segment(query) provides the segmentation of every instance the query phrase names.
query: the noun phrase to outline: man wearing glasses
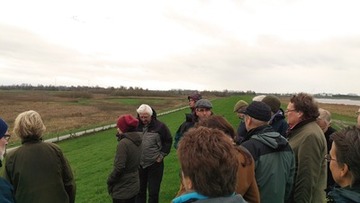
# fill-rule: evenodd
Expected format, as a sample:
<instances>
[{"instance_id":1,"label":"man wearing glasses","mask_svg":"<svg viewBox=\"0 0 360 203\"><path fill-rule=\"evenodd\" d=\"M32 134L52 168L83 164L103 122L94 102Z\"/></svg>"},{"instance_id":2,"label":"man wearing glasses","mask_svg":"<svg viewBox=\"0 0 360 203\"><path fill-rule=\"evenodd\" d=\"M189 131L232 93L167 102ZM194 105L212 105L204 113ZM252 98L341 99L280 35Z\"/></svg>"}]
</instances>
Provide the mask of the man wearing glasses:
<instances>
[{"instance_id":1,"label":"man wearing glasses","mask_svg":"<svg viewBox=\"0 0 360 203\"><path fill-rule=\"evenodd\" d=\"M325 191L327 179L327 172L326 163L324 159L325 154L327 154L327 143L323 132L316 121L319 115L318 105L311 95L304 93L300 93L292 96L285 112L289 126L288 135L287 135L290 145L294 151L296 162L296 166L292 202L322 203L326 201L325 195Z\"/></svg>"},{"instance_id":2,"label":"man wearing glasses","mask_svg":"<svg viewBox=\"0 0 360 203\"><path fill-rule=\"evenodd\" d=\"M12 185L7 181L1 177L0 180L0 202L9 203L15 202L14 200L14 196L13 189ZM0 168L2 165L2 161L6 150L6 146L10 137L10 135L8 132L8 126L3 119L0 118Z\"/></svg>"}]
</instances>

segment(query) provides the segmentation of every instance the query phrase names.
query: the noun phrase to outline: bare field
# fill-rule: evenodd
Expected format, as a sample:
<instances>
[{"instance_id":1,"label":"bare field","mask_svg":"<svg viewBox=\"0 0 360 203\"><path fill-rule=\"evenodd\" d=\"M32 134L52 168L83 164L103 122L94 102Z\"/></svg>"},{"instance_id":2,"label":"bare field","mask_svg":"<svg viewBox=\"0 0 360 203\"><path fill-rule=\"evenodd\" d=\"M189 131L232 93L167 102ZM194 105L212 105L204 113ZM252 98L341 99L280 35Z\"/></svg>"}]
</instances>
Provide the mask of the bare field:
<instances>
[{"instance_id":1,"label":"bare field","mask_svg":"<svg viewBox=\"0 0 360 203\"><path fill-rule=\"evenodd\" d=\"M129 97L111 96L103 94L79 93L38 91L0 91L0 117L4 119L10 126L11 131L16 117L19 113L29 110L34 110L40 113L47 128L45 136L49 134L55 134L74 131L83 128L87 128L115 123L118 116L125 113L129 113L135 116L137 107L142 103L146 103L152 106L155 110L160 109L172 109L177 107L187 105L186 100L182 97L163 97L159 98L153 97ZM18 138L13 137L14 141Z\"/></svg>"}]
</instances>

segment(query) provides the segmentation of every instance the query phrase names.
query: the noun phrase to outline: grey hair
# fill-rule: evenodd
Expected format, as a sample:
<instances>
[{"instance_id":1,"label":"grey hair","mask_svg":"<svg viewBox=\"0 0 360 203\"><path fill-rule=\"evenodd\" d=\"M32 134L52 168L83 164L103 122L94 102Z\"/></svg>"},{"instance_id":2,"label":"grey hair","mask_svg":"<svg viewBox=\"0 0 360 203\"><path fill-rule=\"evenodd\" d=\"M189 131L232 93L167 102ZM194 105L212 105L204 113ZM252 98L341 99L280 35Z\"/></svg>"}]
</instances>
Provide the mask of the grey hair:
<instances>
[{"instance_id":1,"label":"grey hair","mask_svg":"<svg viewBox=\"0 0 360 203\"><path fill-rule=\"evenodd\" d=\"M142 106L141 104L137 110L137 112L138 114L145 113L149 114L151 116L153 115L153 111L151 107L150 106L146 104L142 104Z\"/></svg>"},{"instance_id":2,"label":"grey hair","mask_svg":"<svg viewBox=\"0 0 360 203\"><path fill-rule=\"evenodd\" d=\"M320 114L318 118L323 120L327 122L329 124L330 124L332 120L331 119L331 113L327 110L320 108L319 109L319 114Z\"/></svg>"}]
</instances>

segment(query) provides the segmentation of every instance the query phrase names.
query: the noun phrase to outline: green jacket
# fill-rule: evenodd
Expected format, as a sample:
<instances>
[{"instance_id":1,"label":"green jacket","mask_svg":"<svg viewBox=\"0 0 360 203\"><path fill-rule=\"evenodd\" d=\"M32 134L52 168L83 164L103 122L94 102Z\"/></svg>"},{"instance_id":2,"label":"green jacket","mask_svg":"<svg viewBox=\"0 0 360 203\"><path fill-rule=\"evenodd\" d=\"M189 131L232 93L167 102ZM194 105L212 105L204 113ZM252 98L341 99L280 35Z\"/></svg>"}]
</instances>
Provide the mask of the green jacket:
<instances>
[{"instance_id":1,"label":"green jacket","mask_svg":"<svg viewBox=\"0 0 360 203\"><path fill-rule=\"evenodd\" d=\"M107 181L108 189L109 194L111 195L113 199L129 199L135 196L139 192L140 188L139 173L138 169L140 164L141 149L142 147L141 145L142 141L140 132L128 132L123 134L118 135L119 141L116 152L114 162L114 166L113 170L109 176Z\"/></svg>"},{"instance_id":2,"label":"green jacket","mask_svg":"<svg viewBox=\"0 0 360 203\"><path fill-rule=\"evenodd\" d=\"M269 125L265 125L249 130L246 137L251 137L240 145L244 147L252 154L255 161L255 175L260 194L260 203L271 203L284 202L288 201L291 194L294 179L295 165L295 161L294 154L286 139L277 132Z\"/></svg>"},{"instance_id":3,"label":"green jacket","mask_svg":"<svg viewBox=\"0 0 360 203\"><path fill-rule=\"evenodd\" d=\"M327 173L326 162L324 158L325 154L327 154L327 145L323 131L320 128L315 121L315 119L311 119L302 122L298 124L292 129L289 132L288 136L289 142L295 154L296 163L295 180L293 198L293 202L316 203L326 202L326 196L325 191L327 179Z\"/></svg>"},{"instance_id":4,"label":"green jacket","mask_svg":"<svg viewBox=\"0 0 360 203\"><path fill-rule=\"evenodd\" d=\"M43 142L40 140L25 140L21 146L7 155L5 170L5 178L13 185L15 193L15 199L17 203L71 203L75 201L75 195L76 189L72 171L68 162L60 149L56 144Z\"/></svg>"}]
</instances>

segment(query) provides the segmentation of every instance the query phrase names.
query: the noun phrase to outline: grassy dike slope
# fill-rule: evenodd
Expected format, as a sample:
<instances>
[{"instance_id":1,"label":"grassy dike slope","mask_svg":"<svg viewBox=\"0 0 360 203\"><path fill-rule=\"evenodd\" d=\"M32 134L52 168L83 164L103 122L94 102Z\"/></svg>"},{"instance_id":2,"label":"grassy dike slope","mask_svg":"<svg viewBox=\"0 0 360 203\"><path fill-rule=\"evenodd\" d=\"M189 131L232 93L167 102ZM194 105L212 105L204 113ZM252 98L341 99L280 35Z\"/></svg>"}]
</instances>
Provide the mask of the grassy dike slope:
<instances>
[{"instance_id":1,"label":"grassy dike slope","mask_svg":"<svg viewBox=\"0 0 360 203\"><path fill-rule=\"evenodd\" d=\"M109 173L112 171L114 155L116 150L117 142L115 135L116 129L111 129L106 131L83 137L58 143L68 159L74 172L76 180L77 188L76 203L94 203L111 202L111 199L107 192L106 181ZM179 166L175 150L172 147L170 154L165 159L165 168L164 175L161 187L160 202L170 202L177 192L179 185ZM236 126L238 121L235 115L232 111L234 103L240 98L238 97L232 97L213 100L214 112L216 114L223 115L232 123ZM178 127L184 120L184 114L190 111L187 109L159 117L158 119L166 123L172 134L173 137ZM249 97L242 98L249 101L250 97Z\"/></svg>"},{"instance_id":2,"label":"grassy dike slope","mask_svg":"<svg viewBox=\"0 0 360 203\"><path fill-rule=\"evenodd\" d=\"M112 129L84 137L79 138L58 143L64 152L70 163L75 174L77 188L76 203L100 203L111 202L111 199L107 192L106 181L108 175L111 171L117 143L115 136L116 129ZM163 180L161 185L160 198L160 203L168 203L173 199L179 187L179 166L175 149L172 147L170 154L165 159L165 168ZM240 99L250 102L252 97L248 96L236 97L220 98L212 101L213 105L213 112L218 115L223 115L236 129L239 121L233 111L233 105ZM184 120L184 114L190 111L187 109L159 117L158 119L166 123L171 131L173 138L178 127ZM345 120L353 124L354 122L352 117L333 114L333 119ZM281 108L286 109L287 104L283 103ZM156 111L161 113L161 108Z\"/></svg>"}]
</instances>

